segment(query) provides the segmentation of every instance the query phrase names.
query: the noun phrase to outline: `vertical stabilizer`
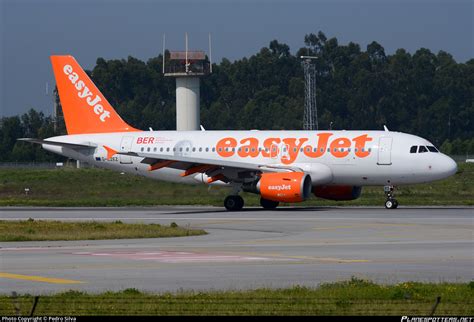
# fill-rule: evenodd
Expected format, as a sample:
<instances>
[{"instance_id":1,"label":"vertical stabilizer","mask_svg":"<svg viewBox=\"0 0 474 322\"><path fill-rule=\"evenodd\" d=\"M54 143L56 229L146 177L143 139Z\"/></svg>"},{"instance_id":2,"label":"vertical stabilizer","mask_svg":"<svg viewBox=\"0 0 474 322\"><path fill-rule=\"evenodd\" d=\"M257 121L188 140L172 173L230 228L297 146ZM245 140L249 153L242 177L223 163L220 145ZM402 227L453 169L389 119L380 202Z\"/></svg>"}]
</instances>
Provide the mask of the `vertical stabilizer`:
<instances>
[{"instance_id":1,"label":"vertical stabilizer","mask_svg":"<svg viewBox=\"0 0 474 322\"><path fill-rule=\"evenodd\" d=\"M63 56L51 56L51 60L58 89L65 122L68 134L102 133L139 131L126 123L121 118L73 57L68 55Z\"/></svg>"}]
</instances>

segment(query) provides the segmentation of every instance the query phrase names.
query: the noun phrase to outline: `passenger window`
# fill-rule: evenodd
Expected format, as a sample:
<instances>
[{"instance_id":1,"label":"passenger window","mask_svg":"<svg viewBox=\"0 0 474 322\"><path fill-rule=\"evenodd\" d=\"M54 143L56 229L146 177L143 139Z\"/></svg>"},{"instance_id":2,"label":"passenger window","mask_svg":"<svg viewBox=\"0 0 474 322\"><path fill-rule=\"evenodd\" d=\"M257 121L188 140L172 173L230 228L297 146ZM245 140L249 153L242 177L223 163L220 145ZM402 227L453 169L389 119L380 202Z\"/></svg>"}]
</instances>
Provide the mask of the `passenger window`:
<instances>
[{"instance_id":1,"label":"passenger window","mask_svg":"<svg viewBox=\"0 0 474 322\"><path fill-rule=\"evenodd\" d=\"M213 147L212 150L212 152L215 152L215 147Z\"/></svg>"},{"instance_id":2,"label":"passenger window","mask_svg":"<svg viewBox=\"0 0 474 322\"><path fill-rule=\"evenodd\" d=\"M202 147L200 147L199 150L199 152L202 152Z\"/></svg>"},{"instance_id":3,"label":"passenger window","mask_svg":"<svg viewBox=\"0 0 474 322\"><path fill-rule=\"evenodd\" d=\"M147 150L147 152L150 152L150 147L148 147Z\"/></svg>"},{"instance_id":4,"label":"passenger window","mask_svg":"<svg viewBox=\"0 0 474 322\"><path fill-rule=\"evenodd\" d=\"M412 146L410 149L410 153L416 153L417 151L417 146Z\"/></svg>"},{"instance_id":5,"label":"passenger window","mask_svg":"<svg viewBox=\"0 0 474 322\"><path fill-rule=\"evenodd\" d=\"M431 152L438 153L439 151L435 148L437 147L431 146L427 146L428 150Z\"/></svg>"},{"instance_id":6,"label":"passenger window","mask_svg":"<svg viewBox=\"0 0 474 322\"><path fill-rule=\"evenodd\" d=\"M192 149L192 152L195 152L196 150L196 148L194 146Z\"/></svg>"},{"instance_id":7,"label":"passenger window","mask_svg":"<svg viewBox=\"0 0 474 322\"><path fill-rule=\"evenodd\" d=\"M142 153L144 151L144 147L142 147L141 149Z\"/></svg>"},{"instance_id":8,"label":"passenger window","mask_svg":"<svg viewBox=\"0 0 474 322\"><path fill-rule=\"evenodd\" d=\"M209 148L207 146L205 150L207 152L209 152Z\"/></svg>"},{"instance_id":9,"label":"passenger window","mask_svg":"<svg viewBox=\"0 0 474 322\"><path fill-rule=\"evenodd\" d=\"M427 148L424 146L419 146L418 154L419 153L424 153L428 152Z\"/></svg>"},{"instance_id":10,"label":"passenger window","mask_svg":"<svg viewBox=\"0 0 474 322\"><path fill-rule=\"evenodd\" d=\"M155 153L157 150L157 148L155 146L153 150Z\"/></svg>"}]
</instances>

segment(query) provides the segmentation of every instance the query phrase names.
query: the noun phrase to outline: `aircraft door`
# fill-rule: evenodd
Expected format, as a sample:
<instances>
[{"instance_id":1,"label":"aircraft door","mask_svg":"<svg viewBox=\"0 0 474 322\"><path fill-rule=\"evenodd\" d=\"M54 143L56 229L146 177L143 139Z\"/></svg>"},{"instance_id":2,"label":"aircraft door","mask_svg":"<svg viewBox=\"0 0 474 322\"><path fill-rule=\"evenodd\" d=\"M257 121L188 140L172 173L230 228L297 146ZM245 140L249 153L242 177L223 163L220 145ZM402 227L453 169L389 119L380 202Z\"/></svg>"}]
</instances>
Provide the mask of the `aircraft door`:
<instances>
[{"instance_id":1,"label":"aircraft door","mask_svg":"<svg viewBox=\"0 0 474 322\"><path fill-rule=\"evenodd\" d=\"M377 164L380 165L391 165L391 154L392 138L390 137L381 137L379 140L378 156L378 160Z\"/></svg>"},{"instance_id":2,"label":"aircraft door","mask_svg":"<svg viewBox=\"0 0 474 322\"><path fill-rule=\"evenodd\" d=\"M131 151L131 149L133 141L133 137L129 136L124 136L122 139L120 147L120 152L127 152ZM133 163L132 158L131 156L122 155L118 155L120 156L120 163L123 164L131 164Z\"/></svg>"}]
</instances>

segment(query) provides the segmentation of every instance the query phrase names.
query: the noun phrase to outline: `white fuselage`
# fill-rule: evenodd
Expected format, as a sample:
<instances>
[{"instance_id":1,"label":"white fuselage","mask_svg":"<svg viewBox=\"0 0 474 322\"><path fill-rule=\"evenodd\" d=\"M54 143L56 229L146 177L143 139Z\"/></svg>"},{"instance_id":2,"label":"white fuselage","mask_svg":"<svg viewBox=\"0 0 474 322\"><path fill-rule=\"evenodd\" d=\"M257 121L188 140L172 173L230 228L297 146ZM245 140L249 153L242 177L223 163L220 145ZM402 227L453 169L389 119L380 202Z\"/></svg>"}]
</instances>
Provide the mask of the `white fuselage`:
<instances>
[{"instance_id":1,"label":"white fuselage","mask_svg":"<svg viewBox=\"0 0 474 322\"><path fill-rule=\"evenodd\" d=\"M47 139L53 141L69 143L96 145L96 149L90 149L85 153L64 147L43 144L44 149L100 167L141 175L159 180L191 184L196 184L205 182L203 173L184 177L180 176L183 170L164 167L155 171L148 171L148 164L141 163L144 158L118 154L109 159L104 145L121 152L143 152L194 157L202 159L233 161L270 166L296 167L317 177L320 172L318 166L323 166L331 172L319 182L314 180L312 185L323 184L364 186L371 185L395 185L420 183L443 179L455 173L457 168L454 161L442 153L431 151L419 153L410 153L411 146L433 146L430 142L422 138L404 133L384 131L145 131L139 132L68 135Z\"/></svg>"}]
</instances>

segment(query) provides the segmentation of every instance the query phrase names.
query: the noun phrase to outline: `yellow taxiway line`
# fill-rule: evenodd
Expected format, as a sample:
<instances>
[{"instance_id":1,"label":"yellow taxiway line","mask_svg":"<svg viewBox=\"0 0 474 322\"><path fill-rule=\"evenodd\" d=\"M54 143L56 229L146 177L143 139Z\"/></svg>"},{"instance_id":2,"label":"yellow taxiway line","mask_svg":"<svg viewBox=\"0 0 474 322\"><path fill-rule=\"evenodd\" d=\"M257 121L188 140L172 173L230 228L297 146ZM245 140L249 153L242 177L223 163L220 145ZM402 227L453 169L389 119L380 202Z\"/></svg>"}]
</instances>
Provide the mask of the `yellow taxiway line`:
<instances>
[{"instance_id":1,"label":"yellow taxiway line","mask_svg":"<svg viewBox=\"0 0 474 322\"><path fill-rule=\"evenodd\" d=\"M25 275L6 273L0 272L0 278L18 279L23 280L33 281L37 282L41 282L57 284L75 284L84 283L80 281L64 279L54 278L43 277L39 276Z\"/></svg>"}]
</instances>

